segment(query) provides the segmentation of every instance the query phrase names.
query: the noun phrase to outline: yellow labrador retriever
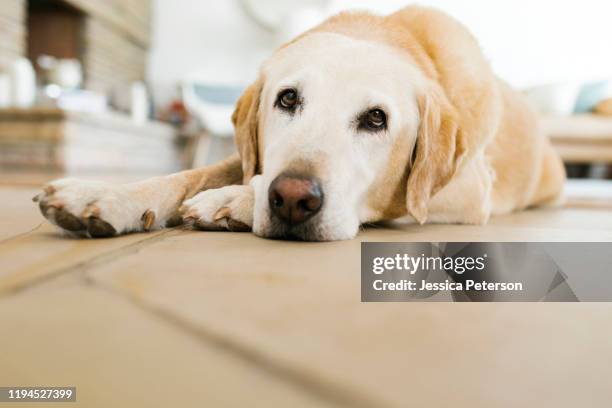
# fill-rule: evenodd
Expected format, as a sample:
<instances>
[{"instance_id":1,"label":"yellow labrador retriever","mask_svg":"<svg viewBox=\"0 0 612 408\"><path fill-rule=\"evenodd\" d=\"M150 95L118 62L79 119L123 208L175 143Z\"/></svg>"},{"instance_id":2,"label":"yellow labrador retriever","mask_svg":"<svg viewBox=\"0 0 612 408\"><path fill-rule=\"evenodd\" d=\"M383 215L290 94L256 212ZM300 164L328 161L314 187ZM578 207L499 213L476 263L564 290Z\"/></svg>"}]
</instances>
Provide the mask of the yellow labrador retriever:
<instances>
[{"instance_id":1,"label":"yellow labrador retriever","mask_svg":"<svg viewBox=\"0 0 612 408\"><path fill-rule=\"evenodd\" d=\"M198 229L250 230L262 237L313 240L348 240L357 234L360 224L406 217L417 222L484 224L492 214L502 214L533 206L559 203L565 178L563 166L538 124L537 118L520 96L494 75L475 40L461 24L440 12L427 8L409 7L385 17L362 13L341 13L280 48L263 65L258 80L248 88L239 101L233 116L238 154L216 165L125 185L67 179L51 182L37 198L45 218L63 229L81 236L103 237L158 228L183 221Z\"/></svg>"}]
</instances>

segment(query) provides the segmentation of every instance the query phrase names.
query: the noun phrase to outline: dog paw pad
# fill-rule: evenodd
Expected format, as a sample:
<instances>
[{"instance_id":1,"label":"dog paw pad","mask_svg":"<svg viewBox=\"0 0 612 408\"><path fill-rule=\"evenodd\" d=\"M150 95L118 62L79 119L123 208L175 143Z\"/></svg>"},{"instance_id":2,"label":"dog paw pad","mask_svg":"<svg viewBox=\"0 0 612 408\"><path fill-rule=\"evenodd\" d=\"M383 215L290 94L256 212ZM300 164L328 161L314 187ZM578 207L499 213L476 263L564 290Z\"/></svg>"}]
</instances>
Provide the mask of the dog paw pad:
<instances>
[{"instance_id":1,"label":"dog paw pad","mask_svg":"<svg viewBox=\"0 0 612 408\"><path fill-rule=\"evenodd\" d=\"M112 225L107 222L95 217L89 217L88 222L87 230L91 237L96 238L104 238L111 237L117 234L116 229Z\"/></svg>"},{"instance_id":2,"label":"dog paw pad","mask_svg":"<svg viewBox=\"0 0 612 408\"><path fill-rule=\"evenodd\" d=\"M84 222L82 222L79 218L64 210L55 208L54 218L57 225L66 230L75 232L84 230L87 228Z\"/></svg>"}]
</instances>

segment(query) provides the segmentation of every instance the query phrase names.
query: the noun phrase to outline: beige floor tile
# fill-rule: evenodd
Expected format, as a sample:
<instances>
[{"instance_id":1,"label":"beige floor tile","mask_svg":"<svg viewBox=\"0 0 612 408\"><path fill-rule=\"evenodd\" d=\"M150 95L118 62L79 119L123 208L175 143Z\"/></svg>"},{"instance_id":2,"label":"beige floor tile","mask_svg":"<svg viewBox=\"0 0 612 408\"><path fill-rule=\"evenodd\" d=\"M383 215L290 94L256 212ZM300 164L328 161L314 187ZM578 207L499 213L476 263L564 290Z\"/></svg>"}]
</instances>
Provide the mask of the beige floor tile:
<instances>
[{"instance_id":1,"label":"beige floor tile","mask_svg":"<svg viewBox=\"0 0 612 408\"><path fill-rule=\"evenodd\" d=\"M54 404L36 404L36 406L101 408L172 407L315 407L331 405L306 391L216 344L208 342L144 311L128 301L103 289L77 283L76 279L65 277L17 294L0 298L0 351L0 383L4 386L77 386L77 403ZM28 404L2 404L3 407L25 408Z\"/></svg>"},{"instance_id":2,"label":"beige floor tile","mask_svg":"<svg viewBox=\"0 0 612 408\"><path fill-rule=\"evenodd\" d=\"M598 209L575 209L547 209L525 211L507 215L492 217L487 225L482 226L458 225L427 225L423 226L405 225L398 223L391 224L382 229L376 229L368 230L368 237L359 237L364 240L381 241L470 242L486 241L491 242L505 241L550 242L586 242L597 241L608 242L612 241L612 210Z\"/></svg>"},{"instance_id":3,"label":"beige floor tile","mask_svg":"<svg viewBox=\"0 0 612 408\"><path fill-rule=\"evenodd\" d=\"M166 234L173 234L172 230L157 231L149 234L133 234L111 239L87 240L71 238L59 232L59 230L47 222L43 222L37 230L0 242L0 294L16 290L38 280L47 278L59 274L69 272L71 268L84 266L98 262L104 262L108 259L113 259L125 252L136 251L142 246Z\"/></svg>"},{"instance_id":4,"label":"beige floor tile","mask_svg":"<svg viewBox=\"0 0 612 408\"><path fill-rule=\"evenodd\" d=\"M478 407L553 406L557 407L604 406L612 397L609 379L612 375L612 304L360 304L359 240L330 243L302 243L263 240L246 234L192 232L170 237L146 247L137 255L128 255L115 262L98 266L87 273L93 280L126 294L144 306L161 312L248 354L262 355L273 366L295 379L324 387L331 385L345 401L377 401L393 406L441 406ZM495 233L495 221L491 228L463 227L460 233L452 227L436 226L398 229L391 233L382 229L369 230L358 237L363 240L426 240L440 241L460 237L504 240L538 238L542 240L559 240L559 230L505 226Z\"/></svg>"},{"instance_id":5,"label":"beige floor tile","mask_svg":"<svg viewBox=\"0 0 612 408\"><path fill-rule=\"evenodd\" d=\"M17 235L30 231L39 225L44 221L37 206L30 199L39 191L31 188L3 187L0 190L0 243L5 240Z\"/></svg>"}]
</instances>

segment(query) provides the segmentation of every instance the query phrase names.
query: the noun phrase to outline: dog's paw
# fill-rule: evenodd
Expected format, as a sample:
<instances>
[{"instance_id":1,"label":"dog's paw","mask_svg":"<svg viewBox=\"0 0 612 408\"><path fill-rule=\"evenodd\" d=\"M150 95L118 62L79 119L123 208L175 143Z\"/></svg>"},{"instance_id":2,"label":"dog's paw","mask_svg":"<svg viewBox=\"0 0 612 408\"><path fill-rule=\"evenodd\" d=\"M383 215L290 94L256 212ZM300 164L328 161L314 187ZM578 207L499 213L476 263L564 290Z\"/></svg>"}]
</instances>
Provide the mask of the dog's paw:
<instances>
[{"instance_id":1,"label":"dog's paw","mask_svg":"<svg viewBox=\"0 0 612 408\"><path fill-rule=\"evenodd\" d=\"M185 201L180 211L183 215L183 221L186 226L196 229L209 230L227 230L236 232L251 231L253 223L253 209L254 197L252 187L247 185L233 185L217 189L213 189L201 192L192 198Z\"/></svg>"},{"instance_id":2,"label":"dog's paw","mask_svg":"<svg viewBox=\"0 0 612 408\"><path fill-rule=\"evenodd\" d=\"M149 230L157 226L155 220L155 212L141 203L137 194L125 185L118 185L101 182L84 181L75 179L62 179L47 184L41 193L34 197L33 201L38 202L43 216L53 224L77 236L98 238L109 237L129 232Z\"/></svg>"}]
</instances>

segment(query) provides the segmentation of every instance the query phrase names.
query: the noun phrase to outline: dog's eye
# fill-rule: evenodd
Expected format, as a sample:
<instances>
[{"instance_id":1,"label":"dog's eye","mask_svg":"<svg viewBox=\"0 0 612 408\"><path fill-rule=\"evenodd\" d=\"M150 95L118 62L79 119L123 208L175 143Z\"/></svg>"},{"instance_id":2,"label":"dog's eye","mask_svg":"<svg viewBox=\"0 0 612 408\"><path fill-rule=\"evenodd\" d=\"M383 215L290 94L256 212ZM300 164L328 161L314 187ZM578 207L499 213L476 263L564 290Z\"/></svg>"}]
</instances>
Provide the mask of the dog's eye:
<instances>
[{"instance_id":1,"label":"dog's eye","mask_svg":"<svg viewBox=\"0 0 612 408\"><path fill-rule=\"evenodd\" d=\"M277 99L275 105L280 108L289 111L294 111L297 106L299 102L299 98L297 90L293 89L287 89L282 91L278 94Z\"/></svg>"},{"instance_id":2,"label":"dog's eye","mask_svg":"<svg viewBox=\"0 0 612 408\"><path fill-rule=\"evenodd\" d=\"M376 131L386 129L387 121L387 117L384 111L380 109L372 109L363 114L359 119L359 129L363 130L372 131Z\"/></svg>"}]
</instances>

